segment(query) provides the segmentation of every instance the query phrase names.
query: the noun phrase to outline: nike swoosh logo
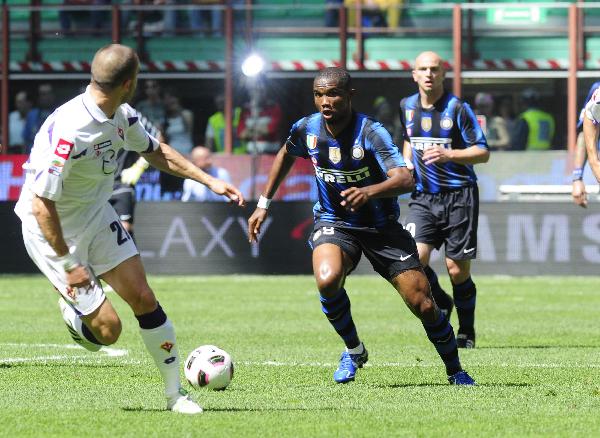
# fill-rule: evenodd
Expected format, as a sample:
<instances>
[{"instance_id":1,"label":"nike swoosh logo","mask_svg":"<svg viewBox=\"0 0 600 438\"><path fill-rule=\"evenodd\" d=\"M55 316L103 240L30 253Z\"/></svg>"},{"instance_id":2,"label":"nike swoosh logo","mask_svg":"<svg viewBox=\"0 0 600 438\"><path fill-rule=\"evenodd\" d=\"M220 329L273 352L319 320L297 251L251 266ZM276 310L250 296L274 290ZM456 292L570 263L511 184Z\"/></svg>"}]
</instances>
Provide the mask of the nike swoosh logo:
<instances>
[{"instance_id":1,"label":"nike swoosh logo","mask_svg":"<svg viewBox=\"0 0 600 438\"><path fill-rule=\"evenodd\" d=\"M400 256L400 261L405 261L411 257L414 253L412 253L406 256Z\"/></svg>"},{"instance_id":2,"label":"nike swoosh logo","mask_svg":"<svg viewBox=\"0 0 600 438\"><path fill-rule=\"evenodd\" d=\"M475 250L475 248L471 248L467 249L464 249L464 253L467 254Z\"/></svg>"}]
</instances>

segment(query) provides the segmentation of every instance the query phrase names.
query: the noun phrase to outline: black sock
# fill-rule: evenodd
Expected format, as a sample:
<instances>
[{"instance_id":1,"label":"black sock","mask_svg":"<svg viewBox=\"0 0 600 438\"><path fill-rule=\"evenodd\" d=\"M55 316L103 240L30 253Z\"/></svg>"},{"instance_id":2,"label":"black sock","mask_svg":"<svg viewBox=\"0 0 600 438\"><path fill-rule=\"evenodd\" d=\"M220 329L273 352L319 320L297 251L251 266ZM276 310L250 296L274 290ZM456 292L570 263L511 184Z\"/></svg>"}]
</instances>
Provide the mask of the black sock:
<instances>
[{"instance_id":1,"label":"black sock","mask_svg":"<svg viewBox=\"0 0 600 438\"><path fill-rule=\"evenodd\" d=\"M457 342L452 327L447 319L440 313L437 320L434 324L427 324L422 322L429 340L431 341L446 366L447 375L452 375L462 370L458 354Z\"/></svg>"},{"instance_id":2,"label":"black sock","mask_svg":"<svg viewBox=\"0 0 600 438\"><path fill-rule=\"evenodd\" d=\"M334 297L328 298L320 296L323 312L337 333L343 340L348 349L357 347L360 343L355 325L352 318L351 311L351 306L349 298L343 287Z\"/></svg>"},{"instance_id":3,"label":"black sock","mask_svg":"<svg viewBox=\"0 0 600 438\"><path fill-rule=\"evenodd\" d=\"M474 321L476 301L476 287L470 276L465 282L453 286L454 299L459 323L459 334L467 334L474 333Z\"/></svg>"},{"instance_id":4,"label":"black sock","mask_svg":"<svg viewBox=\"0 0 600 438\"><path fill-rule=\"evenodd\" d=\"M166 322L167 318L165 313L159 303L157 303L157 308L152 312L140 315L135 315L138 320L140 328L145 329L151 329L156 328L162 326Z\"/></svg>"},{"instance_id":5,"label":"black sock","mask_svg":"<svg viewBox=\"0 0 600 438\"><path fill-rule=\"evenodd\" d=\"M438 306L443 309L448 309L453 305L448 295L441 287L439 283L437 275L433 269L429 266L425 266L424 271L429 282L434 300Z\"/></svg>"}]
</instances>

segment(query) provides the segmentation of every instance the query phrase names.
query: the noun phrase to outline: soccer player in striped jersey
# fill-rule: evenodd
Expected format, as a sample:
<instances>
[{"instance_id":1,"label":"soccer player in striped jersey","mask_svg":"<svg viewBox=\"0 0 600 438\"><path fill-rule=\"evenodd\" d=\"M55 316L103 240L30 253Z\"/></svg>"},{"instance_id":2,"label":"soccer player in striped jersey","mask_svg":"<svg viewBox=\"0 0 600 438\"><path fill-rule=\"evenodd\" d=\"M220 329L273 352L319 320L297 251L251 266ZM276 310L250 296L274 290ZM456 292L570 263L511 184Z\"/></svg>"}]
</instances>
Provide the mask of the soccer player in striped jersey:
<instances>
[{"instance_id":1,"label":"soccer player in striped jersey","mask_svg":"<svg viewBox=\"0 0 600 438\"><path fill-rule=\"evenodd\" d=\"M415 315L421 320L427 335L443 360L450 384L471 385L475 382L461 367L453 329L433 300L428 283L420 264L414 239L398 222L399 212L397 195L412 191L413 179L389 134L381 124L368 116L353 111L351 103L353 93L350 75L343 69L334 67L325 69L318 73L313 84L314 102L319 112L303 118L292 126L288 139L275 158L267 183L254 212L248 221L249 242L255 241L262 225L267 217L270 201L298 157L310 159L314 166L319 199L314 208L314 228L308 243L312 248L313 269L324 314L345 344L338 368L334 373L334 380L340 384L354 380L357 369L368 361L368 353L359 336L351 314L350 300L344 286L346 277L357 265L362 254L369 260L375 271L391 283Z\"/></svg>"},{"instance_id":2,"label":"soccer player in striped jersey","mask_svg":"<svg viewBox=\"0 0 600 438\"><path fill-rule=\"evenodd\" d=\"M416 59L412 77L418 85L418 93L403 99L400 104L400 115L404 139L403 155L414 169L416 185L409 202L409 211L405 226L413 235L417 243L420 258L431 286L434 299L449 317L455 302L459 324L457 339L459 347L471 348L475 347L475 335L474 320L476 296L476 287L471 278L470 263L477 255L477 231L479 200L474 164L487 162L489 158L489 149L484 135L471 108L456 96L446 91L443 84L445 74L442 60L438 54L428 51L420 54ZM445 244L446 265L453 287L453 299L441 289L436 273L429 265L431 251L440 247Z\"/></svg>"},{"instance_id":3,"label":"soccer player in striped jersey","mask_svg":"<svg viewBox=\"0 0 600 438\"><path fill-rule=\"evenodd\" d=\"M576 145L575 145L573 161L574 167L572 175L572 194L574 203L584 208L587 208L587 194L583 178L584 169L587 159L587 154L583 131L583 126L585 115L585 109L592 96L597 89L600 88L600 80L592 84L585 99L583 106L580 112L577 127L578 133Z\"/></svg>"}]
</instances>

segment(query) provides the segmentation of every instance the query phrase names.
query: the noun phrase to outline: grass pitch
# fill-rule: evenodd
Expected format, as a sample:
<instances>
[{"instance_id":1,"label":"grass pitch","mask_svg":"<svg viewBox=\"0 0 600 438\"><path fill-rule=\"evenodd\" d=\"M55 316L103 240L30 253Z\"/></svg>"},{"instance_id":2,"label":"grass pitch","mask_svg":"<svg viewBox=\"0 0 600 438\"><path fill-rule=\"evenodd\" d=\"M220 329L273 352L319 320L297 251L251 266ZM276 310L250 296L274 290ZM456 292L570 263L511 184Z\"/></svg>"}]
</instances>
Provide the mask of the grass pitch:
<instances>
[{"instance_id":1,"label":"grass pitch","mask_svg":"<svg viewBox=\"0 0 600 438\"><path fill-rule=\"evenodd\" d=\"M422 328L390 286L377 277L350 277L346 286L352 301L354 319L371 358L352 384L336 385L331 378L343 345L321 313L312 277L150 277L150 283L176 327L183 361L188 352L202 344L216 344L232 354L237 371L231 385L223 392L191 391L205 409L205 414L190 417L166 412L161 380L137 333L137 322L126 305L113 293L107 293L123 320L124 329L120 341L105 352L90 353L73 345L62 322L53 290L42 276L2 276L0 286L0 436L158 436L162 437L285 436L504 436L596 436L600 435L600 322L600 280L596 278L518 278L478 277L477 349L460 352L463 365L479 383L475 388L458 388L447 385L443 366Z\"/></svg>"}]
</instances>

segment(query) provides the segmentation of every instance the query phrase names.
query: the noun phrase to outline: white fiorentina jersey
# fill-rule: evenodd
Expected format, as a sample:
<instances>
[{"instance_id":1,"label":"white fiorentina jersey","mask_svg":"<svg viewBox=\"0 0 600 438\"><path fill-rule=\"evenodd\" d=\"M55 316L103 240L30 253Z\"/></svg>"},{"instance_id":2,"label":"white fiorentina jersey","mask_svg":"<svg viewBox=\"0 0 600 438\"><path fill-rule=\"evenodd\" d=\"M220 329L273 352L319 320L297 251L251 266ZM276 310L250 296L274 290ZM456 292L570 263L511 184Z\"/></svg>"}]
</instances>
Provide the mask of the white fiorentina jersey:
<instances>
[{"instance_id":1,"label":"white fiorentina jersey","mask_svg":"<svg viewBox=\"0 0 600 438\"><path fill-rule=\"evenodd\" d=\"M26 176L24 185L15 210L26 228L38 234L42 234L32 211L33 194L55 201L65 239L81 234L107 203L112 194L117 153L121 148L138 152L152 152L158 148L158 140L147 133L140 123L138 113L128 104L120 105L110 120L93 100L88 86L86 92L60 106L46 120L37 133L29 159L23 166Z\"/></svg>"},{"instance_id":2,"label":"white fiorentina jersey","mask_svg":"<svg viewBox=\"0 0 600 438\"><path fill-rule=\"evenodd\" d=\"M592 121L596 124L600 123L600 89L596 89L588 102L585 107L585 111L586 117Z\"/></svg>"}]
</instances>

